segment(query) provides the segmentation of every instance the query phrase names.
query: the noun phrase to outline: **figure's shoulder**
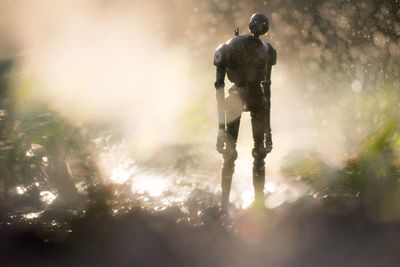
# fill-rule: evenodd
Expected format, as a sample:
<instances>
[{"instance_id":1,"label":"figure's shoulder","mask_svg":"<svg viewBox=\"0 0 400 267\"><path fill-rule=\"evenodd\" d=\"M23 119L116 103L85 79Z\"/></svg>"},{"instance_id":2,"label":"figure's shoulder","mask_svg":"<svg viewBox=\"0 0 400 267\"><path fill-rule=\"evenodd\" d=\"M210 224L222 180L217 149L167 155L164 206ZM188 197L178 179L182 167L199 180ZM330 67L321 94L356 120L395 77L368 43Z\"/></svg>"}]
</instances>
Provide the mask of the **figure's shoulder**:
<instances>
[{"instance_id":1,"label":"figure's shoulder","mask_svg":"<svg viewBox=\"0 0 400 267\"><path fill-rule=\"evenodd\" d=\"M228 44L229 40L228 42L221 44L218 46L214 54L214 65L217 66L226 65L229 59L231 51L231 46Z\"/></svg>"},{"instance_id":2,"label":"figure's shoulder","mask_svg":"<svg viewBox=\"0 0 400 267\"><path fill-rule=\"evenodd\" d=\"M242 45L245 41L249 39L251 35L247 34L245 35L236 35L231 38L224 43L220 44L217 48L216 51L220 51L227 50L231 49L239 45Z\"/></svg>"},{"instance_id":3,"label":"figure's shoulder","mask_svg":"<svg viewBox=\"0 0 400 267\"><path fill-rule=\"evenodd\" d=\"M216 50L214 56L214 65L217 66L221 65L225 65L228 63L232 53L243 47L243 43L248 39L250 35L235 35L230 39L226 41L226 42L219 45Z\"/></svg>"},{"instance_id":4,"label":"figure's shoulder","mask_svg":"<svg viewBox=\"0 0 400 267\"><path fill-rule=\"evenodd\" d=\"M275 46L268 42L262 39L263 45L267 50L268 56L268 63L271 65L275 65L277 60L277 51L275 47Z\"/></svg>"},{"instance_id":5,"label":"figure's shoulder","mask_svg":"<svg viewBox=\"0 0 400 267\"><path fill-rule=\"evenodd\" d=\"M264 47L268 48L267 49L271 51L271 53L275 53L276 55L276 49L274 45L269 42L265 41L266 40L261 39L262 42Z\"/></svg>"},{"instance_id":6,"label":"figure's shoulder","mask_svg":"<svg viewBox=\"0 0 400 267\"><path fill-rule=\"evenodd\" d=\"M243 35L236 35L225 43L226 44L231 47L240 46L250 38L252 36L249 34L245 34Z\"/></svg>"}]
</instances>

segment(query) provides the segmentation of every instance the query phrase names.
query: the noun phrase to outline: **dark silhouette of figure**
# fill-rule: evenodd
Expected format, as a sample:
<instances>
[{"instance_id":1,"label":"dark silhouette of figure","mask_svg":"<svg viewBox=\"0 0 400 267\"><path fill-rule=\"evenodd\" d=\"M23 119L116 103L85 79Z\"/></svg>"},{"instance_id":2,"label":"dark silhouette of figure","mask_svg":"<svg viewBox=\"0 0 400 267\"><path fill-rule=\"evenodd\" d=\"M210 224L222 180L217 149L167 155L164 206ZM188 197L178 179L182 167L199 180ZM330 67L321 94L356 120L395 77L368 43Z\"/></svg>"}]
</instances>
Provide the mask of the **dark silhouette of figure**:
<instances>
[{"instance_id":1,"label":"dark silhouette of figure","mask_svg":"<svg viewBox=\"0 0 400 267\"><path fill-rule=\"evenodd\" d=\"M251 34L239 35L239 29L236 29L234 37L217 48L214 58L214 64L216 68L216 80L214 85L216 89L219 128L216 148L223 156L224 161L222 171L222 178L221 185L222 189L221 212L226 213L228 205L235 160L237 156L236 146L241 116L242 111L249 111L251 116L252 132L254 144L252 155L254 159L253 168L253 181L255 197L255 205L264 207L265 161L265 157L272 149L272 143L270 123L270 98L271 72L272 66L276 64L276 50L271 44L259 38L270 30L267 15L256 13L251 16L249 23L249 29ZM225 74L234 85L229 90L229 94L225 99L224 84Z\"/></svg>"}]
</instances>

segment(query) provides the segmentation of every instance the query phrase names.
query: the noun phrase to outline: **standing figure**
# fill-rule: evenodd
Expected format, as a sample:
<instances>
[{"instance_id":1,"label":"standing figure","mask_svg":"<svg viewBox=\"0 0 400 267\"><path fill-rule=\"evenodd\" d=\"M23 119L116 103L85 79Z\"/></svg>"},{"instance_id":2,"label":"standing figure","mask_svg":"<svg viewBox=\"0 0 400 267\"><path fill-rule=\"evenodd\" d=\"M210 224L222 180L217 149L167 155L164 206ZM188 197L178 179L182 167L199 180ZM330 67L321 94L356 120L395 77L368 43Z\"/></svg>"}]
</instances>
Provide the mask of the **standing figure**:
<instances>
[{"instance_id":1,"label":"standing figure","mask_svg":"<svg viewBox=\"0 0 400 267\"><path fill-rule=\"evenodd\" d=\"M239 35L240 30L236 29L234 37L217 48L214 58L214 64L216 68L216 80L214 85L216 90L219 129L216 147L218 152L222 154L224 159L221 185L222 189L221 212L226 214L229 201L229 197L237 152L236 147L242 111L249 111L251 116L252 132L254 144L252 155L254 159L253 168L253 182L255 197L255 205L264 207L265 161L265 157L272 149L272 143L270 123L270 98L271 72L272 66L276 64L276 50L271 44L259 38L270 30L267 15L256 13L251 16L249 23L249 29L251 34ZM228 90L229 94L225 99L224 84L225 74L234 85Z\"/></svg>"}]
</instances>

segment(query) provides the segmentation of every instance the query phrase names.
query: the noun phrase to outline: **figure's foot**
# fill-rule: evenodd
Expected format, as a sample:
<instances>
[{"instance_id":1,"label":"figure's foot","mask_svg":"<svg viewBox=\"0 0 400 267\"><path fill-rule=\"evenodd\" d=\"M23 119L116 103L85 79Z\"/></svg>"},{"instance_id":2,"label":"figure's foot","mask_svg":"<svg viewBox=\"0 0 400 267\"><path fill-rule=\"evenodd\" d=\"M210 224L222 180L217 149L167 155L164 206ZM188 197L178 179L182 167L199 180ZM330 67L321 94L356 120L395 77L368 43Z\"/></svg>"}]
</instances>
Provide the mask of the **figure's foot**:
<instances>
[{"instance_id":1,"label":"figure's foot","mask_svg":"<svg viewBox=\"0 0 400 267\"><path fill-rule=\"evenodd\" d=\"M221 204L221 206L219 210L219 216L220 220L222 218L228 218L230 217L229 206L228 204Z\"/></svg>"},{"instance_id":2,"label":"figure's foot","mask_svg":"<svg viewBox=\"0 0 400 267\"><path fill-rule=\"evenodd\" d=\"M229 201L229 194L227 194L223 192L221 198L221 204L220 211L220 215L228 215Z\"/></svg>"},{"instance_id":3,"label":"figure's foot","mask_svg":"<svg viewBox=\"0 0 400 267\"><path fill-rule=\"evenodd\" d=\"M256 199L252 204L250 208L252 211L259 212L266 212L267 210L264 203L264 198L261 199L257 199L256 197Z\"/></svg>"},{"instance_id":4,"label":"figure's foot","mask_svg":"<svg viewBox=\"0 0 400 267\"><path fill-rule=\"evenodd\" d=\"M202 210L201 214L201 218L204 224L214 224L218 221L220 216L219 213L219 207L217 206L212 206Z\"/></svg>"},{"instance_id":5,"label":"figure's foot","mask_svg":"<svg viewBox=\"0 0 400 267\"><path fill-rule=\"evenodd\" d=\"M228 210L223 210L221 207L218 220L218 224L226 231L228 231L232 230L232 218L229 214Z\"/></svg>"}]
</instances>

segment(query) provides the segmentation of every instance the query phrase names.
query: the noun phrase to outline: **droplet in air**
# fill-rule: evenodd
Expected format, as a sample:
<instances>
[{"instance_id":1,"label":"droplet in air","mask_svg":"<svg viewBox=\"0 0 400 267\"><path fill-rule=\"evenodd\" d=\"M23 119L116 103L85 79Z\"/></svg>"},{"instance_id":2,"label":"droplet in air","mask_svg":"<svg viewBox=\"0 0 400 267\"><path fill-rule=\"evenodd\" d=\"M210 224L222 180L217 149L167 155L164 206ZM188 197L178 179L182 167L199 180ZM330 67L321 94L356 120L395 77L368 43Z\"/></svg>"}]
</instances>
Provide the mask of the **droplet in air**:
<instances>
[{"instance_id":1,"label":"droplet in air","mask_svg":"<svg viewBox=\"0 0 400 267\"><path fill-rule=\"evenodd\" d=\"M362 91L362 85L361 81L360 81L357 79L355 79L351 84L351 88L354 92L358 93Z\"/></svg>"}]
</instances>

